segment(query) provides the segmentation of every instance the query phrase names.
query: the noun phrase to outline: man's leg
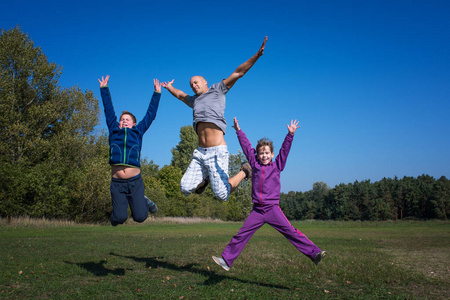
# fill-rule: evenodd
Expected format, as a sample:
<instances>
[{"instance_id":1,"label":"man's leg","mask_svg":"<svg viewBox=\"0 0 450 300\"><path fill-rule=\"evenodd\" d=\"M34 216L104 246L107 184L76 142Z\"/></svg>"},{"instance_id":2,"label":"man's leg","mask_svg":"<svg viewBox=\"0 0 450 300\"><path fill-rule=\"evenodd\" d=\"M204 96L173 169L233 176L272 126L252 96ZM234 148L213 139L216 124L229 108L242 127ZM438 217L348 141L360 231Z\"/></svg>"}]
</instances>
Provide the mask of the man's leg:
<instances>
[{"instance_id":1,"label":"man's leg","mask_svg":"<svg viewBox=\"0 0 450 300\"><path fill-rule=\"evenodd\" d=\"M228 179L231 187L230 189L230 193L234 191L238 186L243 179L251 179L252 173L252 169L249 163L247 162L242 164L239 172L232 177Z\"/></svg>"},{"instance_id":2,"label":"man's leg","mask_svg":"<svg viewBox=\"0 0 450 300\"><path fill-rule=\"evenodd\" d=\"M207 170L203 164L203 156L200 151L196 149L193 154L193 157L190 164L182 178L180 183L180 187L183 194L187 196L194 192L198 186L203 180L207 175Z\"/></svg>"},{"instance_id":3,"label":"man's leg","mask_svg":"<svg viewBox=\"0 0 450 300\"><path fill-rule=\"evenodd\" d=\"M229 153L226 145L224 146L219 146L207 148L203 161L209 175L209 180L213 191L215 196L219 199L223 201L227 201L230 194L231 185L229 184L228 169Z\"/></svg>"}]
</instances>

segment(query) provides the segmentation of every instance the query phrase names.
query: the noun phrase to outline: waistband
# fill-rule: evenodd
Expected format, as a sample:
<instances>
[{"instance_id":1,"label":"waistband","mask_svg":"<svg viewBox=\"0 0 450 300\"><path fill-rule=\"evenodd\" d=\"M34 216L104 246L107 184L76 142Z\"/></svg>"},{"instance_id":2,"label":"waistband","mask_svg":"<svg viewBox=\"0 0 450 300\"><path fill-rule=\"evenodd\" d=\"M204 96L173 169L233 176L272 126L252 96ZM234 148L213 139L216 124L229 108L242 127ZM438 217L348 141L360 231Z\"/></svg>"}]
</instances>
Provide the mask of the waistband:
<instances>
[{"instance_id":1,"label":"waistband","mask_svg":"<svg viewBox=\"0 0 450 300\"><path fill-rule=\"evenodd\" d=\"M261 213L265 213L272 209L276 207L279 207L279 205L278 203L270 204L255 204L254 202L253 206L253 210Z\"/></svg>"},{"instance_id":2,"label":"waistband","mask_svg":"<svg viewBox=\"0 0 450 300\"><path fill-rule=\"evenodd\" d=\"M198 147L197 150L203 153L211 152L215 152L226 151L228 150L227 145L221 145L217 146L204 148L202 147Z\"/></svg>"},{"instance_id":3,"label":"waistband","mask_svg":"<svg viewBox=\"0 0 450 300\"><path fill-rule=\"evenodd\" d=\"M135 176L127 179L120 179L112 177L112 181L115 182L125 183L134 181L139 179L140 177L141 179L141 174L139 174Z\"/></svg>"}]
</instances>

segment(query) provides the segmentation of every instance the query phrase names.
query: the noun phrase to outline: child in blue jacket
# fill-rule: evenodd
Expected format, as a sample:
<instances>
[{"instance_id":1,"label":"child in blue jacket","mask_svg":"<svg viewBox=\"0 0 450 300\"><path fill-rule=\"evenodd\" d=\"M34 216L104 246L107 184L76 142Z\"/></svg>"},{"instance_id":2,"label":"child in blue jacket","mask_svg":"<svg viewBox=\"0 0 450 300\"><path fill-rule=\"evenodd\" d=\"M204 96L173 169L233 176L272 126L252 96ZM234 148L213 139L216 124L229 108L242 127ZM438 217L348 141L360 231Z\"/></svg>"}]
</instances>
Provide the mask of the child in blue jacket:
<instances>
[{"instance_id":1,"label":"child in blue jacket","mask_svg":"<svg viewBox=\"0 0 450 300\"><path fill-rule=\"evenodd\" d=\"M101 95L103 102L106 120L109 132L109 139L110 151L109 160L112 170L112 177L110 189L113 209L111 216L111 223L114 227L119 224L123 224L128 218L128 214L127 210L129 204L131 211L133 220L137 222L142 222L146 220L148 216L148 212L157 213L157 206L144 194L145 188L140 173L140 168L141 148L143 136L148 129L155 118L161 95L161 87L158 79L154 79L154 92L147 111L143 119L137 125L135 116L131 113L127 111L122 112L118 123L108 86L109 74L105 78L99 79Z\"/></svg>"},{"instance_id":2,"label":"child in blue jacket","mask_svg":"<svg viewBox=\"0 0 450 300\"><path fill-rule=\"evenodd\" d=\"M301 232L292 226L280 208L279 203L281 187L280 180L280 174L285 167L287 158L289 153L296 129L300 127L297 120L293 121L288 126L288 131L279 153L273 162L274 155L273 144L269 139L264 138L259 141L255 150L243 131L239 127L238 120L234 117L234 126L243 152L252 168L252 195L253 209L240 230L231 240L223 252L221 257L212 256L214 261L228 271L247 243L256 231L262 226L267 223L282 234L301 252L308 257L317 265L325 255L325 251L323 251L312 242Z\"/></svg>"}]
</instances>

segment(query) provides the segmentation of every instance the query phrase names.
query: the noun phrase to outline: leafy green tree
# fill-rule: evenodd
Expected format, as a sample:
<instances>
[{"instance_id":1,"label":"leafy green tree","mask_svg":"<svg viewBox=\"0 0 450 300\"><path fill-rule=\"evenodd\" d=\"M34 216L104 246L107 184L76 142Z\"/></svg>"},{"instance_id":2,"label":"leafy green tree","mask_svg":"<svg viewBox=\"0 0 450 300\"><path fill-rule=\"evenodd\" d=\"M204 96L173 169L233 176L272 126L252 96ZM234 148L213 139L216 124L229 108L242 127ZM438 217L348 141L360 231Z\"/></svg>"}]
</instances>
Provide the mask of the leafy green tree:
<instances>
[{"instance_id":1,"label":"leafy green tree","mask_svg":"<svg viewBox=\"0 0 450 300\"><path fill-rule=\"evenodd\" d=\"M324 205L324 201L330 190L330 188L325 182L319 181L321 182L317 182L313 183L313 187L311 195L311 202L312 200L311 206L315 208L311 216L313 218L324 219L324 213L323 209Z\"/></svg>"},{"instance_id":2,"label":"leafy green tree","mask_svg":"<svg viewBox=\"0 0 450 300\"><path fill-rule=\"evenodd\" d=\"M97 143L90 146L92 151L94 147L97 153L93 153L91 157L86 157L86 159L80 168L69 170L66 175L60 176L64 179L64 185L69 188L68 195L70 195L70 209L69 218L79 222L93 222L108 221L111 215L112 207L110 197L110 192L109 188L111 179L111 170L108 161L108 153L109 147L106 136L102 136Z\"/></svg>"},{"instance_id":3,"label":"leafy green tree","mask_svg":"<svg viewBox=\"0 0 450 300\"><path fill-rule=\"evenodd\" d=\"M280 207L283 211L287 218L291 220L300 220L304 218L302 208L302 204L305 200L305 194L307 193L290 191L286 194L281 192L280 201Z\"/></svg>"},{"instance_id":4,"label":"leafy green tree","mask_svg":"<svg viewBox=\"0 0 450 300\"><path fill-rule=\"evenodd\" d=\"M168 198L173 197L177 197L181 194L180 187L180 183L182 176L181 170L177 167L171 166L164 166L159 172L159 173L157 178L160 180L161 184L166 192L166 195Z\"/></svg>"},{"instance_id":5,"label":"leafy green tree","mask_svg":"<svg viewBox=\"0 0 450 300\"><path fill-rule=\"evenodd\" d=\"M144 185L146 189L145 194L156 204L158 208L158 212L157 216L165 216L169 214L171 210L170 203L167 198L165 190L159 179L157 177L149 176L143 176Z\"/></svg>"},{"instance_id":6,"label":"leafy green tree","mask_svg":"<svg viewBox=\"0 0 450 300\"><path fill-rule=\"evenodd\" d=\"M440 179L434 183L433 193L431 201L432 209L436 218L441 219L447 220L450 209L450 181L443 175Z\"/></svg>"},{"instance_id":7,"label":"leafy green tree","mask_svg":"<svg viewBox=\"0 0 450 300\"><path fill-rule=\"evenodd\" d=\"M418 183L420 192L419 202L420 210L420 218L430 219L436 217L435 211L435 207L434 203L430 203L433 197L433 190L436 180L431 176L423 174L417 178Z\"/></svg>"},{"instance_id":8,"label":"leafy green tree","mask_svg":"<svg viewBox=\"0 0 450 300\"><path fill-rule=\"evenodd\" d=\"M23 33L17 27L9 31L1 30L0 43L0 108L2 112L0 119L2 130L0 131L1 157L14 164L24 161L28 163L35 163L43 158L50 147L48 140L54 133L54 127L58 125L58 118L55 118L55 112L59 110L58 101L51 101L59 96L55 91L60 73L60 69L53 63L49 63L47 58L39 47L35 47L27 35Z\"/></svg>"},{"instance_id":9,"label":"leafy green tree","mask_svg":"<svg viewBox=\"0 0 450 300\"><path fill-rule=\"evenodd\" d=\"M198 148L198 138L193 126L189 125L183 126L180 130L180 142L171 150L172 156L171 165L180 168L181 172L184 173L189 165L192 158L193 151Z\"/></svg>"},{"instance_id":10,"label":"leafy green tree","mask_svg":"<svg viewBox=\"0 0 450 300\"><path fill-rule=\"evenodd\" d=\"M352 198L353 188L353 184L345 184L341 183L333 189L332 193L333 197L328 198L329 201L326 205L332 208L331 215L333 219L338 220L360 220L360 213L358 208Z\"/></svg>"},{"instance_id":11,"label":"leafy green tree","mask_svg":"<svg viewBox=\"0 0 450 300\"><path fill-rule=\"evenodd\" d=\"M238 221L246 219L252 209L253 203L252 204L251 191L252 185L250 180L246 180L244 179L239 185L231 194L228 201L227 206L227 214L226 219L232 221ZM229 173L230 177L236 175L240 170L241 164L247 160L245 156L240 150L237 155L230 154L229 161Z\"/></svg>"},{"instance_id":12,"label":"leafy green tree","mask_svg":"<svg viewBox=\"0 0 450 300\"><path fill-rule=\"evenodd\" d=\"M141 168L140 166L141 175L143 178L150 177L158 177L159 171L159 166L156 164L155 164L153 160L148 161L147 158L143 158L145 159L141 159Z\"/></svg>"},{"instance_id":13,"label":"leafy green tree","mask_svg":"<svg viewBox=\"0 0 450 300\"><path fill-rule=\"evenodd\" d=\"M319 209L313 199L312 194L313 196L313 192L312 190L305 193L304 192L304 196L299 204L300 209L301 219L314 219L316 210L318 210Z\"/></svg>"},{"instance_id":14,"label":"leafy green tree","mask_svg":"<svg viewBox=\"0 0 450 300\"><path fill-rule=\"evenodd\" d=\"M0 119L0 168L6 178L0 182L0 194L2 198L0 206L0 214L11 216L24 214L37 217L60 218L73 218L74 208L79 208L86 199L79 194L87 191L77 189L78 180L86 182L86 172L80 174L80 170L88 170L94 162L104 160L102 136L95 133L94 129L98 122L99 106L91 91L83 93L78 87L62 88L58 86L62 68L54 63L50 63L40 47L35 47L30 37L17 27L9 30L1 29L0 42L0 108L2 112ZM96 168L94 172L105 175L105 168ZM106 201L104 192L99 192L102 202ZM100 186L100 190L108 187Z\"/></svg>"},{"instance_id":15,"label":"leafy green tree","mask_svg":"<svg viewBox=\"0 0 450 300\"><path fill-rule=\"evenodd\" d=\"M349 206L354 213L353 220L361 220L365 219L369 220L372 219L372 207L374 206L374 202L376 198L376 194L369 179L364 181L356 181L351 185L348 186L352 188L351 189L349 201Z\"/></svg>"},{"instance_id":16,"label":"leafy green tree","mask_svg":"<svg viewBox=\"0 0 450 300\"><path fill-rule=\"evenodd\" d=\"M374 190L376 190L377 198L381 198L384 204L383 207L383 211L379 211L380 216L382 216L380 220L394 220L397 218L398 210L397 204L394 198L396 186L396 179L384 178L381 181L377 182L372 185Z\"/></svg>"},{"instance_id":17,"label":"leafy green tree","mask_svg":"<svg viewBox=\"0 0 450 300\"><path fill-rule=\"evenodd\" d=\"M164 214L168 216L186 216L186 208L185 206L187 197L182 194L180 190L180 183L182 176L181 170L177 167L173 166L165 166L159 171L158 178L160 184L164 190L167 201L166 210Z\"/></svg>"}]
</instances>

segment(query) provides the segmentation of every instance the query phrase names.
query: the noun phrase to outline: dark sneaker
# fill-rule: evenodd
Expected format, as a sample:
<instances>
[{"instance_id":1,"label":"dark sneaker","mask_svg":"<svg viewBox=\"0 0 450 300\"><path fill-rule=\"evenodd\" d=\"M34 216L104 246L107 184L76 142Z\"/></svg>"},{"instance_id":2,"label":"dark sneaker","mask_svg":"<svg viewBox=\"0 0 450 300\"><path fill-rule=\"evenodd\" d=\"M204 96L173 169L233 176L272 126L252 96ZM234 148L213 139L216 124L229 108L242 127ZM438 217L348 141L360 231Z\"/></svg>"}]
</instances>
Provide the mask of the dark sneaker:
<instances>
[{"instance_id":1,"label":"dark sneaker","mask_svg":"<svg viewBox=\"0 0 450 300\"><path fill-rule=\"evenodd\" d=\"M111 225L113 226L117 226L119 223L115 221L111 220Z\"/></svg>"},{"instance_id":2,"label":"dark sneaker","mask_svg":"<svg viewBox=\"0 0 450 300\"><path fill-rule=\"evenodd\" d=\"M152 201L146 196L143 197L146 199L149 209L149 212L153 214L157 213L158 209L155 203Z\"/></svg>"},{"instance_id":3,"label":"dark sneaker","mask_svg":"<svg viewBox=\"0 0 450 300\"><path fill-rule=\"evenodd\" d=\"M326 251L322 251L318 253L317 253L313 261L314 261L314 262L317 266L322 260L325 255L326 255Z\"/></svg>"},{"instance_id":4,"label":"dark sneaker","mask_svg":"<svg viewBox=\"0 0 450 300\"><path fill-rule=\"evenodd\" d=\"M214 261L215 262L220 266L227 271L231 270L230 269L230 268L224 260L223 258L215 257L217 256L212 256L212 257Z\"/></svg>"},{"instance_id":5,"label":"dark sneaker","mask_svg":"<svg viewBox=\"0 0 450 300\"><path fill-rule=\"evenodd\" d=\"M195 191L196 194L200 194L204 192L205 189L209 183L209 177L206 177L197 187Z\"/></svg>"},{"instance_id":6,"label":"dark sneaker","mask_svg":"<svg viewBox=\"0 0 450 300\"><path fill-rule=\"evenodd\" d=\"M246 175L245 179L251 179L252 175L252 169L249 163L247 162L243 163L242 164L240 170L244 171L245 175Z\"/></svg>"}]
</instances>

